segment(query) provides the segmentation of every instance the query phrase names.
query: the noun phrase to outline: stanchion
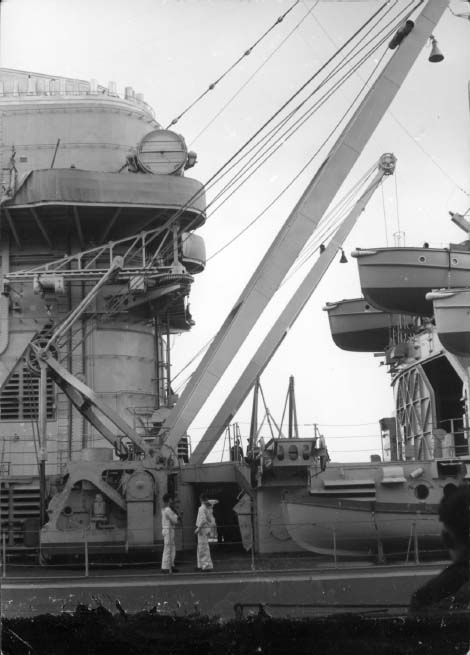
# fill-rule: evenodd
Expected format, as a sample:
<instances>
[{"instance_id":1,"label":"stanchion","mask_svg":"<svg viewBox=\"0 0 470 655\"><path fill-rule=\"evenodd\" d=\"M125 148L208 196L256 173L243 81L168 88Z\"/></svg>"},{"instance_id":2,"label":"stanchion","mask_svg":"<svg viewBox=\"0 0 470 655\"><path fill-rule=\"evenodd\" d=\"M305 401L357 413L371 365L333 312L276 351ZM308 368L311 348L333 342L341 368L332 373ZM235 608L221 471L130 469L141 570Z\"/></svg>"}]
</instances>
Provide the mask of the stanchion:
<instances>
[{"instance_id":1,"label":"stanchion","mask_svg":"<svg viewBox=\"0 0 470 655\"><path fill-rule=\"evenodd\" d=\"M334 565L337 566L337 561L336 542L336 534L335 527L334 523L332 527L333 541L333 549Z\"/></svg>"},{"instance_id":2,"label":"stanchion","mask_svg":"<svg viewBox=\"0 0 470 655\"><path fill-rule=\"evenodd\" d=\"M411 546L413 538L414 532L413 525L414 527L414 522L413 522L410 527L410 533L408 541L407 551L406 556L405 563L408 563L411 551Z\"/></svg>"},{"instance_id":3,"label":"stanchion","mask_svg":"<svg viewBox=\"0 0 470 655\"><path fill-rule=\"evenodd\" d=\"M414 545L415 559L415 563L418 564L420 563L419 556L419 548L418 535L415 524L413 524L414 530Z\"/></svg>"},{"instance_id":4,"label":"stanchion","mask_svg":"<svg viewBox=\"0 0 470 655\"><path fill-rule=\"evenodd\" d=\"M410 534L408 542L407 554L406 555L406 563L408 563L410 555L411 549L411 544L413 544L414 554L414 560L415 564L420 564L419 555L419 540L417 531L416 526L415 520L410 527Z\"/></svg>"},{"instance_id":5,"label":"stanchion","mask_svg":"<svg viewBox=\"0 0 470 655\"><path fill-rule=\"evenodd\" d=\"M253 510L251 513L251 543L251 570L254 571L256 570L255 561L255 548L254 527L254 521Z\"/></svg>"},{"instance_id":6,"label":"stanchion","mask_svg":"<svg viewBox=\"0 0 470 655\"><path fill-rule=\"evenodd\" d=\"M84 528L84 549L85 571L85 577L89 577L89 558L88 545L87 528Z\"/></svg>"},{"instance_id":7,"label":"stanchion","mask_svg":"<svg viewBox=\"0 0 470 655\"><path fill-rule=\"evenodd\" d=\"M2 577L5 578L6 576L6 534L3 530L2 533Z\"/></svg>"}]
</instances>

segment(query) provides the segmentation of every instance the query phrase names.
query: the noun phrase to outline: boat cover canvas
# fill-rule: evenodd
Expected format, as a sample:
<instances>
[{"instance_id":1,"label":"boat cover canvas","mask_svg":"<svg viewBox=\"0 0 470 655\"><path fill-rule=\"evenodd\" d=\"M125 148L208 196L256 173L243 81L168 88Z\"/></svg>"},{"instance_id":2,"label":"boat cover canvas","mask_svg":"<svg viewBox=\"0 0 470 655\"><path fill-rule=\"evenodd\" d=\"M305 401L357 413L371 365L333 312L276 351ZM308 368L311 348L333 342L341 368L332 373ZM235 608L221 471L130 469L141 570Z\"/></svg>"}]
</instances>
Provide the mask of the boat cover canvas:
<instances>
[{"instance_id":1,"label":"boat cover canvas","mask_svg":"<svg viewBox=\"0 0 470 655\"><path fill-rule=\"evenodd\" d=\"M91 206L104 205L163 208L161 207L178 208L190 203L188 209L199 213L205 210L205 197L202 184L196 180L174 175L156 175L100 172L68 168L70 169L46 169L33 171L23 179L12 198L3 204L10 209L46 204L57 205L69 204Z\"/></svg>"}]
</instances>

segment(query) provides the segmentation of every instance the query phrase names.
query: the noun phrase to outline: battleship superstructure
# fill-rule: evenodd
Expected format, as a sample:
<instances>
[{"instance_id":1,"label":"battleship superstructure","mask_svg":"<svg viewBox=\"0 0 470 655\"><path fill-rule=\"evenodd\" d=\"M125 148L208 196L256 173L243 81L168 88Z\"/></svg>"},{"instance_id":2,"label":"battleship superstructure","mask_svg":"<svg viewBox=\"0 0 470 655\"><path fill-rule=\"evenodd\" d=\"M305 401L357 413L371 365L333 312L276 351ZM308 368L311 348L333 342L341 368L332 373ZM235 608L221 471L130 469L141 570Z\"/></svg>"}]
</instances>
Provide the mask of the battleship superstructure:
<instances>
[{"instance_id":1,"label":"battleship superstructure","mask_svg":"<svg viewBox=\"0 0 470 655\"><path fill-rule=\"evenodd\" d=\"M193 324L187 300L194 275L205 269L204 240L192 232L205 221L205 197L201 183L184 175L195 160L195 153L188 153L183 137L160 127L150 106L129 86L121 98L113 81L106 87L86 81L6 69L0 69L0 152L2 195L1 275L4 283L0 300L0 445L2 481L2 520L17 529L28 516L37 516L38 466L39 370L30 344L45 345L53 332L107 272L113 258L120 255L135 272L112 276L54 347L54 356L77 378L94 388L96 395L117 411L138 433L147 437L158 418L155 413L169 411L176 399L170 384L170 335L189 330ZM91 425L47 374L47 476L62 474L67 463L83 450L110 445ZM147 277L138 270L151 262L153 273Z\"/></svg>"}]
</instances>

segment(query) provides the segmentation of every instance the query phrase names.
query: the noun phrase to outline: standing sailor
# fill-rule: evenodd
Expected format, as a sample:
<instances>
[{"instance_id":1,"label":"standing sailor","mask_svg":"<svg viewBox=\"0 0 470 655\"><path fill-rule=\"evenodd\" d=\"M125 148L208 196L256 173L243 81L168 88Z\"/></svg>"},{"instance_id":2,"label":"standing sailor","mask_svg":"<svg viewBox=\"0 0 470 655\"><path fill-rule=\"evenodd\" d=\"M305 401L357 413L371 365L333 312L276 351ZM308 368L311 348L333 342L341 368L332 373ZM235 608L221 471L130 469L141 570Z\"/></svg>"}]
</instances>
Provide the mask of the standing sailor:
<instances>
[{"instance_id":1,"label":"standing sailor","mask_svg":"<svg viewBox=\"0 0 470 655\"><path fill-rule=\"evenodd\" d=\"M175 546L175 528L178 522L179 518L171 506L172 497L168 493L163 495L162 500L164 505L161 513L162 521L162 533L164 544L161 566L162 572L166 573L177 572L174 566L176 549Z\"/></svg>"},{"instance_id":2,"label":"standing sailor","mask_svg":"<svg viewBox=\"0 0 470 655\"><path fill-rule=\"evenodd\" d=\"M211 505L207 495L203 493L199 496L201 504L198 511L196 522L196 528L195 532L198 538L197 555L197 566L198 570L207 571L213 569L213 565L210 552L209 538L215 525L215 521L211 509Z\"/></svg>"}]
</instances>

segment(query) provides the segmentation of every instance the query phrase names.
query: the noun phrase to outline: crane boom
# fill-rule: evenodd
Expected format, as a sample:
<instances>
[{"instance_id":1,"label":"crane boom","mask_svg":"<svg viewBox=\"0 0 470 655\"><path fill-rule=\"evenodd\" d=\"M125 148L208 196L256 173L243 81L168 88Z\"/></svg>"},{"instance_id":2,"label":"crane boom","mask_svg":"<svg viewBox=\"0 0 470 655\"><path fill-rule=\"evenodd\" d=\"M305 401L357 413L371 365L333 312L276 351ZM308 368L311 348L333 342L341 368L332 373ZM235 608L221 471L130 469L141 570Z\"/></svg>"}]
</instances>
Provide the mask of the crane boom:
<instances>
[{"instance_id":1,"label":"crane boom","mask_svg":"<svg viewBox=\"0 0 470 655\"><path fill-rule=\"evenodd\" d=\"M81 414L111 443L116 450L123 449L119 437L126 437L147 457L151 458L156 450L151 446L115 411L103 401L99 397L93 390L62 366L48 351L40 355L41 371L47 367L53 380L62 390Z\"/></svg>"},{"instance_id":2,"label":"crane boom","mask_svg":"<svg viewBox=\"0 0 470 655\"><path fill-rule=\"evenodd\" d=\"M114 256L109 268L102 274L100 279L76 307L56 328L44 347L30 344L38 360L40 372L39 393L39 457L41 500L41 516L44 516L45 463L47 458L47 371L80 412L116 449L120 448L120 440L108 425L118 430L120 435L128 437L147 457L153 456L154 452L142 438L129 426L125 420L103 402L92 390L63 367L51 354L51 350L60 337L68 331L80 317L105 284L113 280L123 268L123 256Z\"/></svg>"},{"instance_id":3,"label":"crane boom","mask_svg":"<svg viewBox=\"0 0 470 655\"><path fill-rule=\"evenodd\" d=\"M395 157L390 154L382 155L377 173L333 236L323 252L313 266L272 327L225 401L193 452L191 459L191 464L202 464L215 444L242 404L257 380L281 344L315 290L339 250L385 175L393 174L395 163Z\"/></svg>"},{"instance_id":4,"label":"crane boom","mask_svg":"<svg viewBox=\"0 0 470 655\"><path fill-rule=\"evenodd\" d=\"M413 64L432 33L435 26L449 4L449 0L428 0L416 21L413 29L402 41L350 120L324 162L317 172L279 232L223 324L211 345L190 379L175 407L162 426L167 434L167 443L172 447L184 435L265 308L316 227L358 158L395 96Z\"/></svg>"}]
</instances>

